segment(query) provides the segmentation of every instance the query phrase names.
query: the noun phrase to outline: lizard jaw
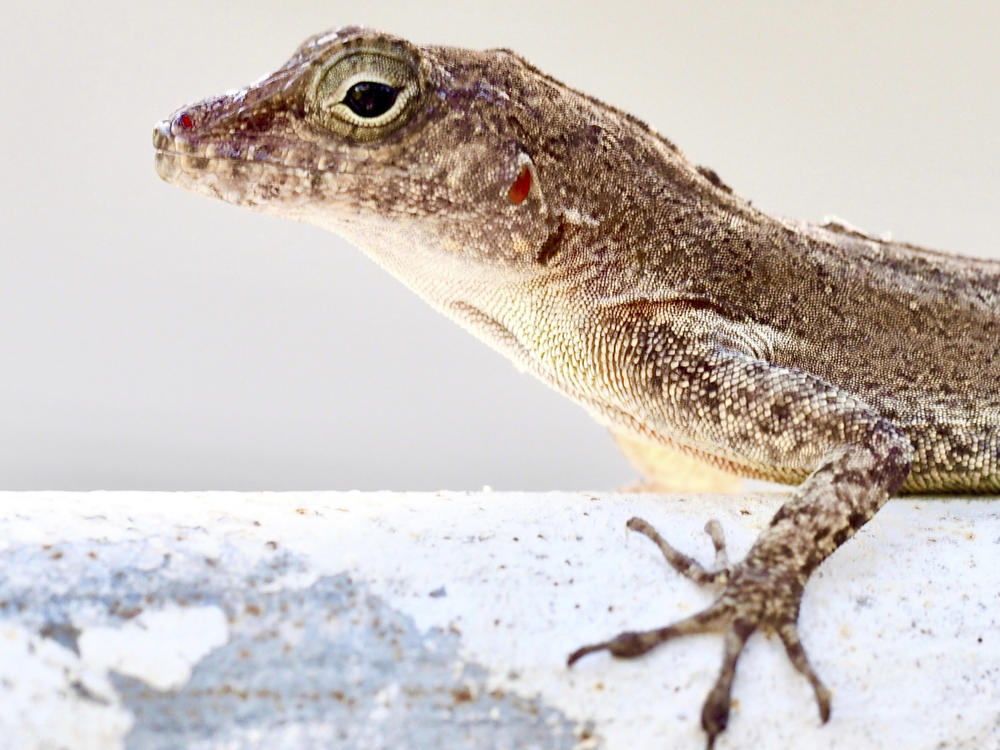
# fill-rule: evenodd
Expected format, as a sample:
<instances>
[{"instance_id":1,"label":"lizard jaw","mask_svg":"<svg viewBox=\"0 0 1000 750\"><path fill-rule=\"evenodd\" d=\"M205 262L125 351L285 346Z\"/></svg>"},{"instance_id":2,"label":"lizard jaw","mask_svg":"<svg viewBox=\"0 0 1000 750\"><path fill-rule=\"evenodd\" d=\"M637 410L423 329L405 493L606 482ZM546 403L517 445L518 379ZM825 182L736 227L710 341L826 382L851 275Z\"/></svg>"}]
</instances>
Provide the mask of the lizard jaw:
<instances>
[{"instance_id":1,"label":"lizard jaw","mask_svg":"<svg viewBox=\"0 0 1000 750\"><path fill-rule=\"evenodd\" d=\"M314 204L320 191L325 201L347 192L346 178L350 175L349 163L331 160L322 169L296 164L296 154L277 148L274 144L244 145L217 138L201 138L178 132L177 122L183 114L158 122L153 130L154 162L157 175L166 182L226 202L296 219L307 205Z\"/></svg>"}]
</instances>

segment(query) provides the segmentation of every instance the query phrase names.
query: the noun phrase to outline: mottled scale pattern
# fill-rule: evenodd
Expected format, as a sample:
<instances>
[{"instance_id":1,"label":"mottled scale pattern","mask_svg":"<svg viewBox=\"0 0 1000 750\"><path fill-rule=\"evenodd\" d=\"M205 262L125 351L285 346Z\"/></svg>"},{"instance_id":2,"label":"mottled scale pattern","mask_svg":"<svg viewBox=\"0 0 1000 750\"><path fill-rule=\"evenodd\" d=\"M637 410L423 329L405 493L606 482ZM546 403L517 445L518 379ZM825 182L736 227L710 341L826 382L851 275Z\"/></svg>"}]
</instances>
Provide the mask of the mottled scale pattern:
<instances>
[{"instance_id":1,"label":"mottled scale pattern","mask_svg":"<svg viewBox=\"0 0 1000 750\"><path fill-rule=\"evenodd\" d=\"M577 650L569 660L604 649L619 657L636 656L673 637L710 630L724 633L724 660L701 716L709 747L726 727L737 660L754 630L777 633L792 663L812 685L823 721L830 713L830 696L804 654L796 629L801 594L811 572L898 492L994 492L1000 485L1000 263L949 255L867 235L838 222L816 225L764 214L732 191L713 170L691 164L676 147L637 119L555 80L510 51L421 46L377 31L351 27L312 36L277 72L243 88L189 105L155 127L157 171L167 182L267 213L318 224L346 237L443 313L588 410L657 481L670 475L670 455L684 454L721 470L795 484L793 492L741 562L728 562L718 524L707 527L719 555L711 572L676 550L642 518L628 524L658 545L668 564L698 583L721 587L718 599L701 613L652 631L632 632ZM347 104L374 90L382 93L355 113Z\"/></svg>"}]
</instances>

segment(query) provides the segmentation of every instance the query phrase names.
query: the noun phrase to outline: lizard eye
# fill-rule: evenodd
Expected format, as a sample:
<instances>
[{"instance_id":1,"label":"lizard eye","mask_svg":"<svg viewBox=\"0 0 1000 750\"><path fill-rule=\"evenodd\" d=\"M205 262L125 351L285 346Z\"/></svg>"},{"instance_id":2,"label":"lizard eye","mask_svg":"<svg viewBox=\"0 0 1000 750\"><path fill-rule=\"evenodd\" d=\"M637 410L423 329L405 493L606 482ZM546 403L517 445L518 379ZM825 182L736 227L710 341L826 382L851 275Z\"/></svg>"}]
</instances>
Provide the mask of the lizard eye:
<instances>
[{"instance_id":1,"label":"lizard eye","mask_svg":"<svg viewBox=\"0 0 1000 750\"><path fill-rule=\"evenodd\" d=\"M369 118L378 117L389 111L395 102L398 92L396 88L384 84L366 81L354 84L347 92L344 102L354 113L360 117Z\"/></svg>"},{"instance_id":2,"label":"lizard eye","mask_svg":"<svg viewBox=\"0 0 1000 750\"><path fill-rule=\"evenodd\" d=\"M336 56L319 71L307 100L307 118L338 135L357 141L368 142L380 139L403 124L414 110L419 99L420 87L418 75L408 60L389 51L347 50Z\"/></svg>"}]
</instances>

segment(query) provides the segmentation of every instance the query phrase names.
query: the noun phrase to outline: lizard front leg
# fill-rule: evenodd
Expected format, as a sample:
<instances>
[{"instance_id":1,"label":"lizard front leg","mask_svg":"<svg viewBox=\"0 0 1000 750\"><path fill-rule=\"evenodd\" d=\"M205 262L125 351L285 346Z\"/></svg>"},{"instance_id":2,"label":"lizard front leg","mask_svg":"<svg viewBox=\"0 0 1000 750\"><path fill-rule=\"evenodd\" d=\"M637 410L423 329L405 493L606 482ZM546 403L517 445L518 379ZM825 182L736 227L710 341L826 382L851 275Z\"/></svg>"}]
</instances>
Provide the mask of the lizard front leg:
<instances>
[{"instance_id":1,"label":"lizard front leg","mask_svg":"<svg viewBox=\"0 0 1000 750\"><path fill-rule=\"evenodd\" d=\"M811 667L799 639L796 626L803 589L813 570L876 513L889 496L901 486L910 468L912 446L892 424L856 398L807 373L777 366L720 345L673 340L674 346L660 346L667 356L684 358L683 376L664 384L663 420L685 427L689 439L758 468L773 465L783 471L812 471L777 513L741 562L726 565L721 531L713 521L707 528L717 549L717 569L710 572L669 545L645 520L634 518L627 525L654 540L674 569L700 584L718 584L724 587L718 599L703 611L665 627L639 632L624 632L609 640L580 648L569 657L570 666L586 654L605 649L617 657L636 657L677 636L711 631L725 633L723 664L703 707L702 722L710 749L727 724L735 667L749 635L758 630L779 635L794 666L808 679L814 690L823 722L830 716L830 694Z\"/></svg>"}]
</instances>

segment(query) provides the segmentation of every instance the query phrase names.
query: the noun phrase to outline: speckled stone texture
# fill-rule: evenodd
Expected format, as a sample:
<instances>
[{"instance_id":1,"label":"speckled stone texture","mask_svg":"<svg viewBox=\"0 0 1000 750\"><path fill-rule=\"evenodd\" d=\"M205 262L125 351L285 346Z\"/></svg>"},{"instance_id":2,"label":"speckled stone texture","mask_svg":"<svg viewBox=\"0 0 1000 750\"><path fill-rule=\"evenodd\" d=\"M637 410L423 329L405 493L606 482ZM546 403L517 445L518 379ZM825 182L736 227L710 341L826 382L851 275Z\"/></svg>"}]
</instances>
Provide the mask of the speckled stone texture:
<instances>
[{"instance_id":1,"label":"speckled stone texture","mask_svg":"<svg viewBox=\"0 0 1000 750\"><path fill-rule=\"evenodd\" d=\"M711 595L671 572L650 541L624 530L629 516L644 516L681 549L708 563L713 549L701 527L711 516L721 520L734 557L743 553L780 503L780 496L658 496L484 493L0 493L0 747L5 748L508 748L701 748L699 710L719 666L721 644L716 636L690 637L629 663L597 654L566 670L565 656L576 647L626 629L659 626L709 603ZM990 499L895 499L813 576L803 602L800 628L815 667L834 693L832 721L821 727L808 685L789 665L778 642L755 635L738 669L730 728L718 741L718 748L1000 748L1000 504Z\"/></svg>"}]
</instances>

